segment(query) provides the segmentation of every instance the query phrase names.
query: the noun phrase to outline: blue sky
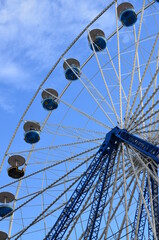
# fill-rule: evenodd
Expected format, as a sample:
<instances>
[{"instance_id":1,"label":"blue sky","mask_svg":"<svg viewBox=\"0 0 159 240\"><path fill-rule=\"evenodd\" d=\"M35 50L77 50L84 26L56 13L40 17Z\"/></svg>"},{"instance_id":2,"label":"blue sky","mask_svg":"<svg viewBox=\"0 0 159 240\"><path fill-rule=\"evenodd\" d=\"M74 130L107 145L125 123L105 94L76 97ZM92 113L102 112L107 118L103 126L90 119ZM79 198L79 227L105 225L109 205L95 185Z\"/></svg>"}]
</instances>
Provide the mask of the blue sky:
<instances>
[{"instance_id":1,"label":"blue sky","mask_svg":"<svg viewBox=\"0 0 159 240\"><path fill-rule=\"evenodd\" d=\"M63 0L0 0L0 124L0 158L2 159L18 121L23 113L36 90L51 68L66 48L89 22L107 5L112 1L110 0L101 1L83 0L78 1L74 0L67 1ZM86 33L65 57L77 57L81 61L87 57L91 52L88 46ZM64 75L61 62L55 72L49 79L47 87L51 87L57 89L60 93L67 82ZM109 36L111 32L115 29L115 18L114 13L111 9L103 18L96 23L93 27L104 28L106 36ZM44 111L40 105L41 98L39 94L28 114L26 120L33 119L42 122L46 115L46 111ZM22 150L28 149L28 145L23 142L23 125L19 130L11 151ZM127 47L133 38L132 29L126 34L127 29L123 28L121 32L121 49ZM74 97L78 92L79 83L75 83L77 87L75 89L72 85L71 90L64 96L64 100L69 102L73 101ZM62 118L60 114L67 110L66 106L61 104L58 111L53 116L53 123L58 124ZM85 105L85 98L89 97L85 92L80 103L77 101L77 108L81 103L81 108L87 111L87 105ZM123 64L123 72L127 72L132 66L133 55L129 54L130 59L124 59L125 54L122 61L126 61L131 62L127 69ZM117 46L112 44L116 41L114 39L108 42L112 54L116 55L117 50ZM43 147L48 144L45 140L45 132L41 134L41 141L38 146ZM105 74L108 78L108 82L110 85L115 74L110 75L105 72ZM90 70L94 63L93 58L88 65L85 70ZM138 10L140 4L137 0L132 1ZM146 52L147 42L142 49L145 54L145 58L147 57ZM77 119L77 115L72 111L71 118ZM124 86L128 93L128 86L125 80ZM65 121L69 126L70 115ZM6 162L4 172L5 176L8 165ZM114 101L117 101L118 95L114 95ZM90 100L90 106L94 107L92 99ZM136 25L137 31L139 26L139 20ZM102 86L97 85L102 92ZM52 142L52 136L47 138L51 141ZM141 63L145 61L141 56ZM114 61L117 67L117 58ZM104 119L101 112L100 118ZM144 23L147 23L147 19L144 19ZM69 151L73 154L74 149ZM4 182L11 180L7 178ZM143 68L141 68L141 73L143 72ZM72 124L78 125L72 121ZM82 120L81 116L78 121ZM124 1L117 1L119 3Z\"/></svg>"},{"instance_id":2,"label":"blue sky","mask_svg":"<svg viewBox=\"0 0 159 240\"><path fill-rule=\"evenodd\" d=\"M63 0L54 1L44 0L39 1L35 0L17 1L19 0L1 0L0 3L0 81L0 107L1 125L0 129L2 138L1 139L1 158L13 132L13 130L36 89L60 55L86 25L102 10L105 5L103 1L92 2L91 0L84 1L84 0L79 1L71 0L67 2ZM112 25L109 26L111 29Z\"/></svg>"},{"instance_id":3,"label":"blue sky","mask_svg":"<svg viewBox=\"0 0 159 240\"><path fill-rule=\"evenodd\" d=\"M6 1L0 0L0 85L0 154L0 158L2 159L17 124L24 111L37 88L51 68L66 48L89 22L105 7L105 3L101 1L82 0L78 1L72 0L68 1L62 0L53 1L49 0L4 0ZM11 151L14 151L18 149L28 148L28 144L21 148L21 144L25 144L23 140L23 129L21 128ZM4 164L3 175L4 173L3 183L10 181L6 173L8 165L6 157L6 163ZM35 110L34 108L29 111L30 120L33 112L33 119L37 121L39 117L38 112L34 116ZM105 24L107 25L110 32L115 22L110 23ZM65 80L62 69L60 77L61 77L60 82ZM58 87L55 78L52 84L52 87ZM8 224L5 223L4 230L8 230ZM48 144L43 141L42 146L46 146ZM40 98L38 98L37 105L40 105ZM105 18L108 20L109 16Z\"/></svg>"}]
</instances>

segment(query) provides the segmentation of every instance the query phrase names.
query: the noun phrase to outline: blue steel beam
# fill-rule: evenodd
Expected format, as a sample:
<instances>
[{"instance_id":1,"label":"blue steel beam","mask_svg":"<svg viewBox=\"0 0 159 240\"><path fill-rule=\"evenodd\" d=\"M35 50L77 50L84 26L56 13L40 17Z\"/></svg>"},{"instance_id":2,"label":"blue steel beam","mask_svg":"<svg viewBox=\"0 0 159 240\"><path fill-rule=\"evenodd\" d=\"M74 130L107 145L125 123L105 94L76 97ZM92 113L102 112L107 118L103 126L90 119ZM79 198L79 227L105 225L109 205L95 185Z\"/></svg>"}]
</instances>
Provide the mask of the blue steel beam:
<instances>
[{"instance_id":1,"label":"blue steel beam","mask_svg":"<svg viewBox=\"0 0 159 240\"><path fill-rule=\"evenodd\" d=\"M70 224L74 218L74 217L81 205L95 180L98 175L101 168L104 163L104 162L108 160L108 155L112 153L110 152L113 150L112 146L112 142L115 142L112 140L114 137L114 129L107 134L105 139L93 160L89 166L87 170L82 177L78 185L70 198L62 212L53 227L48 234L45 239L48 240L59 240L63 239L63 237Z\"/></svg>"},{"instance_id":2,"label":"blue steel beam","mask_svg":"<svg viewBox=\"0 0 159 240\"><path fill-rule=\"evenodd\" d=\"M153 208L155 221L156 237L157 235L159 240L159 190L158 183L155 181L154 180L151 176L150 178L151 184L152 194L153 204ZM155 169L155 166L154 167L155 170L151 169L153 168L149 168L152 170L150 171L156 171L154 172L155 176L157 174L158 176L158 170L159 169ZM149 235L153 235L151 234L150 233L151 229L149 226ZM155 240L154 237L153 239Z\"/></svg>"},{"instance_id":3,"label":"blue steel beam","mask_svg":"<svg viewBox=\"0 0 159 240\"><path fill-rule=\"evenodd\" d=\"M91 209L88 221L87 226L85 233L84 240L91 240L98 239L98 234L102 217L103 216L104 208L106 201L112 173L113 171L114 164L117 153L118 147L118 143L117 138L114 137L113 140L111 148L111 153L109 157L108 162L105 162L102 167L101 172L100 172L98 181Z\"/></svg>"},{"instance_id":4,"label":"blue steel beam","mask_svg":"<svg viewBox=\"0 0 159 240\"><path fill-rule=\"evenodd\" d=\"M154 238L154 234L153 233L152 228L149 222L148 223L148 240L158 240ZM150 204L150 198L147 205L148 207L149 213L151 220L152 218L152 210Z\"/></svg>"},{"instance_id":5,"label":"blue steel beam","mask_svg":"<svg viewBox=\"0 0 159 240\"><path fill-rule=\"evenodd\" d=\"M134 148L140 152L141 154L149 157L153 160L158 164L159 164L159 147L155 146L152 144L144 140L139 138L128 132L124 129L119 129L117 126L115 135L122 141L125 143L126 143ZM149 228L149 239L158 240L159 240L159 198L158 193L159 195L158 183L151 178L151 189L153 201L153 206L155 221L156 234L158 237L158 239L154 239L152 230L150 224L147 225L149 225L148 230ZM152 167L151 170L152 172Z\"/></svg>"},{"instance_id":6,"label":"blue steel beam","mask_svg":"<svg viewBox=\"0 0 159 240\"><path fill-rule=\"evenodd\" d=\"M141 208L140 209L141 194L139 194L137 205L134 221L133 228L131 235L131 240L134 240L136 236L137 238L135 239L139 240L143 240L144 235L144 231L146 223L147 217L146 209L145 208L144 203L141 204ZM146 178L145 184L143 192L143 195L147 204L147 207L149 204L149 200L148 183L148 179ZM138 229L137 228L137 222L138 216L140 213L139 224ZM137 237L136 234L136 228L138 231L137 232Z\"/></svg>"},{"instance_id":7,"label":"blue steel beam","mask_svg":"<svg viewBox=\"0 0 159 240\"><path fill-rule=\"evenodd\" d=\"M156 146L131 134L127 130L116 127L106 134L105 140L101 146L92 162L84 174L75 190L66 205L53 227L48 234L45 239L48 240L59 240L63 239L63 237L70 224L73 220L77 212L85 198L93 183L100 172L104 163L110 158L112 152L115 148L116 144L119 146L120 142L126 143L131 146L142 154L147 156L154 160L155 162L159 163L159 157L158 159L159 152L159 148ZM100 225L100 219L96 217L99 212L94 210L95 215L94 215L94 225L98 226L97 230ZM157 207L154 207L154 214L157 220L159 213ZM154 184L154 197L157 191ZM99 205L97 208L93 208L99 210ZM101 190L102 191L102 187Z\"/></svg>"},{"instance_id":8,"label":"blue steel beam","mask_svg":"<svg viewBox=\"0 0 159 240\"><path fill-rule=\"evenodd\" d=\"M107 158L107 156L103 159L102 160L102 155L98 152L96 156L82 178L65 207L56 222L52 229L50 231L45 239L48 240L58 240L63 239L63 237L67 229L74 218L74 217L81 205L91 187L95 180L98 174L100 169L104 162Z\"/></svg>"},{"instance_id":9,"label":"blue steel beam","mask_svg":"<svg viewBox=\"0 0 159 240\"><path fill-rule=\"evenodd\" d=\"M127 131L128 130L123 129L119 129L117 126L116 129L115 127L116 131L115 135L119 138L119 139L125 143L129 144L141 153L151 158L158 164L159 164L159 157L158 159L159 152L159 148L148 142L137 137Z\"/></svg>"}]
</instances>

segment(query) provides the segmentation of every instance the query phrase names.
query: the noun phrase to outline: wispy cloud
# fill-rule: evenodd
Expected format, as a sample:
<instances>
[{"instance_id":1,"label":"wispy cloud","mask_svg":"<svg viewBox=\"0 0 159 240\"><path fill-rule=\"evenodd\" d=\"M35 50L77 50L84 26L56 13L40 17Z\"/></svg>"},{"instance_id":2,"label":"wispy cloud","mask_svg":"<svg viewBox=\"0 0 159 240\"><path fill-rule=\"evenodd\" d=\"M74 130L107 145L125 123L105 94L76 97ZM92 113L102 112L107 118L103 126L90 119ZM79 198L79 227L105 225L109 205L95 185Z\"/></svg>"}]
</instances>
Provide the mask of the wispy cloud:
<instances>
[{"instance_id":1,"label":"wispy cloud","mask_svg":"<svg viewBox=\"0 0 159 240\"><path fill-rule=\"evenodd\" d=\"M9 62L5 62L4 66L0 61L0 83L8 88L14 88L24 90L29 90L34 89L37 87L35 83L33 82L30 86L30 77L25 68L24 70L21 65L16 64L16 62L12 62L8 61Z\"/></svg>"},{"instance_id":2,"label":"wispy cloud","mask_svg":"<svg viewBox=\"0 0 159 240\"><path fill-rule=\"evenodd\" d=\"M0 8L0 35L2 36L0 40L1 45L1 49L3 52L7 50L7 52L12 59L19 57L23 60L35 61L44 67L50 65L50 61L54 61L67 44L81 31L83 27L91 21L103 7L103 5L96 2L82 0L76 2L73 0L67 1L61 0L53 1L47 0L43 1L33 0L28 0L22 1L16 0L12 1L6 0L4 5Z\"/></svg>"},{"instance_id":3,"label":"wispy cloud","mask_svg":"<svg viewBox=\"0 0 159 240\"><path fill-rule=\"evenodd\" d=\"M41 81L50 68L65 49L88 23L105 7L105 3L101 1L83 0L78 1L72 0L67 1L63 0L52 1L50 0L21 0L23 1L15 0L6 0L4 1L0 1L0 66L0 81L1 85L11 89L26 91L34 90ZM113 22L108 22L110 15L105 17L105 26L110 27L111 29ZM1 101L2 103L4 99L4 95ZM0 104L4 108L5 104ZM111 1L109 0L107 4Z\"/></svg>"},{"instance_id":4,"label":"wispy cloud","mask_svg":"<svg viewBox=\"0 0 159 240\"><path fill-rule=\"evenodd\" d=\"M13 99L11 100L8 93L6 92L1 92L0 99L0 108L7 112L8 113L15 113L15 108Z\"/></svg>"}]
</instances>

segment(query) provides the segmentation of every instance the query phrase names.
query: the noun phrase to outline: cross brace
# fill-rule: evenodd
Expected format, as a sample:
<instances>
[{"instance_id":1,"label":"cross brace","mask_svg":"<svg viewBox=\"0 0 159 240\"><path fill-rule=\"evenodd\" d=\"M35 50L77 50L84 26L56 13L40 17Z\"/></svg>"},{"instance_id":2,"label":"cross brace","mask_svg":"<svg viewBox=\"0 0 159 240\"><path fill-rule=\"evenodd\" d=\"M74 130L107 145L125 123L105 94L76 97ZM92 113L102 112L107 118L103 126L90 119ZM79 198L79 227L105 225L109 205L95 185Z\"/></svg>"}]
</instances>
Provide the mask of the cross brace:
<instances>
[{"instance_id":1,"label":"cross brace","mask_svg":"<svg viewBox=\"0 0 159 240\"><path fill-rule=\"evenodd\" d=\"M158 240L159 240L159 190L158 183L151 177L150 179L151 183L152 195L153 203L153 207L155 222L156 235L158 236ZM158 170L156 169L151 171L157 171L155 172L153 173L158 175ZM155 240L154 237L153 239Z\"/></svg>"},{"instance_id":2,"label":"cross brace","mask_svg":"<svg viewBox=\"0 0 159 240\"><path fill-rule=\"evenodd\" d=\"M135 240L135 239L139 240L143 240L144 234L145 224L146 226L147 214L144 205L144 203L141 204L141 206L140 206L141 198L141 194L139 194L137 205L134 221L133 228L131 236L131 240ZM149 195L147 190L148 186L148 180L146 177L145 182L145 184L143 192L143 195L148 206L149 202ZM139 223L138 220L138 216L139 218Z\"/></svg>"},{"instance_id":3,"label":"cross brace","mask_svg":"<svg viewBox=\"0 0 159 240\"><path fill-rule=\"evenodd\" d=\"M89 217L87 227L85 233L84 240L90 240L97 239L101 221L105 205L107 197L109 187L113 170L115 159L117 153L118 147L117 140L115 145L115 141L113 145L113 150L111 156L110 155L108 161L104 163L100 172L98 181L97 185L96 190L93 201L92 206Z\"/></svg>"},{"instance_id":4,"label":"cross brace","mask_svg":"<svg viewBox=\"0 0 159 240\"><path fill-rule=\"evenodd\" d=\"M86 196L97 177L99 174L99 179L102 178L102 184L98 182L94 198L95 198L95 202L92 206L92 208L88 222L87 229L88 231L85 235L85 239L86 239L86 235L89 231L89 239L98 239L98 235L102 214L104 210L104 204L106 200L107 195L109 186L109 177L112 171L117 153L118 146L122 142L127 144L131 146L142 154L149 157L156 162L159 163L159 157L158 159L159 152L159 148L150 143L131 134L127 130L116 127L106 134L105 139L91 163L86 171L81 178L79 183L67 203L59 217L45 238L45 240L62 240L65 233L69 227ZM154 182L152 185L153 198L158 198L158 185L156 186ZM155 220L157 223L159 216L159 212L158 205L154 205L154 210ZM105 173L103 170L105 167ZM157 226L156 230L159 228ZM106 192L103 191L106 189Z\"/></svg>"}]
</instances>

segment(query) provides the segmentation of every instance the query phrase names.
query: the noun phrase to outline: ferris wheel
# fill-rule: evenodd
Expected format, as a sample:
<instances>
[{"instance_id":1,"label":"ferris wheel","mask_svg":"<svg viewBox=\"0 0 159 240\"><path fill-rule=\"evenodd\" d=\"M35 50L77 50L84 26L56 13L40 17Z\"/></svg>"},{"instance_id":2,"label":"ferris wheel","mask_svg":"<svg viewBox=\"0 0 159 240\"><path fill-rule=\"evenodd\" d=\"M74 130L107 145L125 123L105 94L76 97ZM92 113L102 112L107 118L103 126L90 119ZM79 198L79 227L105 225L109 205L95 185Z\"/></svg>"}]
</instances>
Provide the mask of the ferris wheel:
<instances>
[{"instance_id":1,"label":"ferris wheel","mask_svg":"<svg viewBox=\"0 0 159 240\"><path fill-rule=\"evenodd\" d=\"M0 240L11 239L40 239L53 240L66 239L71 240L116 239L159 239L159 175L158 171L159 159L159 86L158 82L159 62L159 0L146 0L117 3L119 1L114 0L94 19L85 28L70 45L57 61L39 87L24 112L11 139L0 167Z\"/></svg>"}]
</instances>

